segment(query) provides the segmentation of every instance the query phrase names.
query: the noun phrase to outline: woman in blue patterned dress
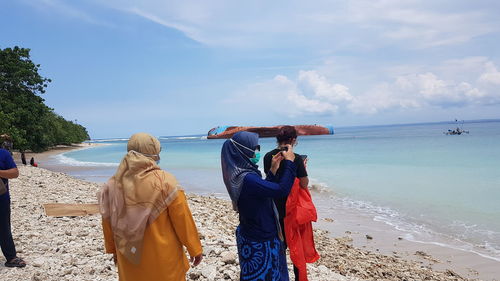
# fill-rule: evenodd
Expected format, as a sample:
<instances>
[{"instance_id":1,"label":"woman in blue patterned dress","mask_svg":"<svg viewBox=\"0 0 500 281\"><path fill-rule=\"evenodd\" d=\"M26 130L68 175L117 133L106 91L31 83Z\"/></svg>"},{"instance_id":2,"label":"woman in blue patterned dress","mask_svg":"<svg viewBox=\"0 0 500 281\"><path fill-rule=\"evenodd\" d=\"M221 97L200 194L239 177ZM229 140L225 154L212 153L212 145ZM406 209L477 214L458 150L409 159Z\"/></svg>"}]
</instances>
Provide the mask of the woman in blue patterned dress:
<instances>
[{"instance_id":1,"label":"woman in blue patterned dress","mask_svg":"<svg viewBox=\"0 0 500 281\"><path fill-rule=\"evenodd\" d=\"M238 132L224 143L222 148L221 159L223 178L234 208L239 214L240 223L236 230L236 235L240 267L240 280L285 281L289 280L285 254L283 244L283 237L279 223L276 207L272 198L286 197L289 193L294 181L296 168L293 162L295 157L291 146L288 146L288 151L280 152L273 157L270 171L263 180L257 165L260 157L260 147L258 143L258 134L249 132ZM279 180L275 179L275 175L283 158L284 172Z\"/></svg>"}]
</instances>

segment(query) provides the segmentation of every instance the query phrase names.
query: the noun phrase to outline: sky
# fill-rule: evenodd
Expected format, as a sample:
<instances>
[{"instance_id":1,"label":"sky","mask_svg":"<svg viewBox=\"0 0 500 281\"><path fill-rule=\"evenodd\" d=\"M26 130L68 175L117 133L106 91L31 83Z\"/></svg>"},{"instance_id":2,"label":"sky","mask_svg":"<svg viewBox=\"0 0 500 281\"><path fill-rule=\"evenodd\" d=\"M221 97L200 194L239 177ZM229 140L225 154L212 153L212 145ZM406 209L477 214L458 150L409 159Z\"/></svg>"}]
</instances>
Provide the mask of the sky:
<instances>
[{"instance_id":1,"label":"sky","mask_svg":"<svg viewBox=\"0 0 500 281\"><path fill-rule=\"evenodd\" d=\"M388 0L298 1L247 1L225 0L208 1L128 0L3 0L0 6L0 48L19 46L31 49L32 60L41 65L41 75L53 79L42 98L57 113L86 127L92 138L126 137L141 131L158 136L204 134L211 128L222 125L238 125L321 124L337 127L350 126L500 118L500 2L494 0L484 1L445 0L439 1Z\"/></svg>"}]
</instances>

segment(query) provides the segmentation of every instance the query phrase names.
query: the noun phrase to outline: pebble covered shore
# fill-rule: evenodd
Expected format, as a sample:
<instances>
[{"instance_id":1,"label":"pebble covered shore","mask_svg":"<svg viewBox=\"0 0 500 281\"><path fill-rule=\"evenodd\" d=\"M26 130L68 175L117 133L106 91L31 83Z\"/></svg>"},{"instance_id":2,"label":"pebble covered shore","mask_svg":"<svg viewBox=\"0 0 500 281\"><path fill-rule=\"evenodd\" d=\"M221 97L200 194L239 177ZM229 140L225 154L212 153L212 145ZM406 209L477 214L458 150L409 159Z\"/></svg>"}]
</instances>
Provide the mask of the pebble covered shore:
<instances>
[{"instance_id":1,"label":"pebble covered shore","mask_svg":"<svg viewBox=\"0 0 500 281\"><path fill-rule=\"evenodd\" d=\"M117 280L117 272L110 255L104 253L100 215L55 218L46 216L42 207L43 203L95 203L99 184L76 179L63 174L39 168L22 166L19 178L10 181L13 234L19 256L24 258L28 264L26 268L7 268L3 267L4 259L0 257L0 280ZM315 230L316 245L321 257L319 261L308 266L309 280L329 281L380 280L468 280L450 270L436 271L418 262L408 261L398 257L382 255L353 247L349 237L329 238L327 231ZM198 227L204 250L204 259L198 267L190 269L187 274L186 280L238 280L239 269L234 231L237 225L237 215L232 211L230 202L217 198L188 194L190 207Z\"/></svg>"}]
</instances>

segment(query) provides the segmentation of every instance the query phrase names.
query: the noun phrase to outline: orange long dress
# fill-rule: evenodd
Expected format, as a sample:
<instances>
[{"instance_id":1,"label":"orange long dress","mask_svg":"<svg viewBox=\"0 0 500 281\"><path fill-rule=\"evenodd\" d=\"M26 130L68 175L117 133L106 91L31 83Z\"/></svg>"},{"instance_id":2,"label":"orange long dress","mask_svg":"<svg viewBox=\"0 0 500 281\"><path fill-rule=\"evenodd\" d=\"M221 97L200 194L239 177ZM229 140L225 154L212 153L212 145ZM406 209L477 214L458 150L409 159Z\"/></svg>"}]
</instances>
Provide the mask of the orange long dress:
<instances>
[{"instance_id":1,"label":"orange long dress","mask_svg":"<svg viewBox=\"0 0 500 281\"><path fill-rule=\"evenodd\" d=\"M142 257L140 263L137 265L130 263L121 253L116 251L113 234L109 220L102 220L106 253L117 253L117 262L119 277L119 281L138 281L142 280L149 281L155 280L184 281L186 273L189 268L189 264L182 245L186 246L190 256L193 257L202 253L202 247L195 224L183 191L178 191L178 196L158 217L155 221L146 227L144 237Z\"/></svg>"}]
</instances>

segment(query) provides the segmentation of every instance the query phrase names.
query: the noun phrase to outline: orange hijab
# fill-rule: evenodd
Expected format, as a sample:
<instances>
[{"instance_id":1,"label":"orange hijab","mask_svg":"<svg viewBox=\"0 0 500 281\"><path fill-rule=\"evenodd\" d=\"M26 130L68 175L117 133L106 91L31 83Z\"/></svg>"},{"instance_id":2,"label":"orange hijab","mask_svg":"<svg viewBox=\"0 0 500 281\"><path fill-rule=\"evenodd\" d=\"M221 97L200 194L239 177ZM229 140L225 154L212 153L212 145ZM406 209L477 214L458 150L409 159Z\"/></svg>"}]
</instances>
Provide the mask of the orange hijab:
<instances>
[{"instance_id":1,"label":"orange hijab","mask_svg":"<svg viewBox=\"0 0 500 281\"><path fill-rule=\"evenodd\" d=\"M127 148L128 152L121 162L115 174L102 188L98 195L100 210L103 219L109 219L117 248L131 263L139 264L141 258L144 234L146 226L152 223L177 197L178 184L174 176L160 169L154 160L159 160L159 154L161 149L160 142L154 137L145 133L137 133L132 136L128 142Z\"/></svg>"}]
</instances>

